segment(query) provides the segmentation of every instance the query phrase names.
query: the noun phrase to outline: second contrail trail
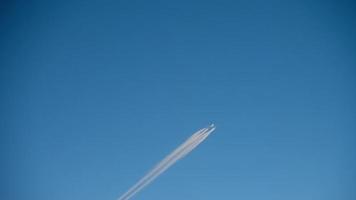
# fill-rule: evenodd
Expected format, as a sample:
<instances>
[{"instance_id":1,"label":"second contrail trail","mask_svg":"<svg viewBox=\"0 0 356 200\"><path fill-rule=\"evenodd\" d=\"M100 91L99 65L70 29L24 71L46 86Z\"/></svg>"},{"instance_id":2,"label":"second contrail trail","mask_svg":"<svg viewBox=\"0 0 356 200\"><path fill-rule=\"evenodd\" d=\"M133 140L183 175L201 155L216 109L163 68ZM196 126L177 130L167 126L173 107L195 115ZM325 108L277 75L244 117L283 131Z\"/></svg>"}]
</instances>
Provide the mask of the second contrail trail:
<instances>
[{"instance_id":1,"label":"second contrail trail","mask_svg":"<svg viewBox=\"0 0 356 200\"><path fill-rule=\"evenodd\" d=\"M184 157L188 154L202 142L215 130L215 127L212 123L211 125L196 132L183 143L167 156L152 169L134 185L125 193L117 200L128 200L136 194L171 166L179 160Z\"/></svg>"}]
</instances>

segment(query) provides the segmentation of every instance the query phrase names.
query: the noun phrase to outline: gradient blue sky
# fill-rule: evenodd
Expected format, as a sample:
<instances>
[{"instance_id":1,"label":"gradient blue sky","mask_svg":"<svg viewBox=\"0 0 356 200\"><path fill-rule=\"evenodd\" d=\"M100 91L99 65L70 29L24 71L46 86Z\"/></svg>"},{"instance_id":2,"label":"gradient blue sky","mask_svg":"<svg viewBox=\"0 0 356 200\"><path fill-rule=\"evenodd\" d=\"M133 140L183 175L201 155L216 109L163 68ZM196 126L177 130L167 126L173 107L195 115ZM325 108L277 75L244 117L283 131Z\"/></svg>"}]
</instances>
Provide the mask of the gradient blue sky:
<instances>
[{"instance_id":1,"label":"gradient blue sky","mask_svg":"<svg viewBox=\"0 0 356 200\"><path fill-rule=\"evenodd\" d=\"M1 199L52 200L114 200L125 191L157 162L194 132L213 121L218 129L195 151L168 171L139 195L136 199L160 199L179 200L183 199L304 200L356 200L356 4L351 1L275 1L102 1L80 1L76 0L38 1L2 1L0 8L0 85L1 89L0 134L1 175L0 184Z\"/></svg>"}]
</instances>

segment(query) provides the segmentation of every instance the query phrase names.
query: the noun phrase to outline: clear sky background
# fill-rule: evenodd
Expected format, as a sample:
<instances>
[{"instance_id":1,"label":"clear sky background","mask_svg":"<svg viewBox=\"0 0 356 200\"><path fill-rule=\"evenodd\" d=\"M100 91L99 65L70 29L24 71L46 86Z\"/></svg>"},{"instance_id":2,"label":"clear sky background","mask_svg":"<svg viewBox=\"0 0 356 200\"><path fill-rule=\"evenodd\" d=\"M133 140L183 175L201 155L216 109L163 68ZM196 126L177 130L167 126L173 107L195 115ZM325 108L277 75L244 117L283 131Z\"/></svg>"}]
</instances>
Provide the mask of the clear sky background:
<instances>
[{"instance_id":1,"label":"clear sky background","mask_svg":"<svg viewBox=\"0 0 356 200\"><path fill-rule=\"evenodd\" d=\"M129 1L85 0L39 1L0 1L0 85L1 89L0 134L0 198L6 200L115 200L160 160L194 132L213 122L218 128L199 148L168 171L136 197L136 199L174 200L191 199L215 200L220 199L263 200L356 200L356 4L352 1L309 1L254 1Z\"/></svg>"}]
</instances>

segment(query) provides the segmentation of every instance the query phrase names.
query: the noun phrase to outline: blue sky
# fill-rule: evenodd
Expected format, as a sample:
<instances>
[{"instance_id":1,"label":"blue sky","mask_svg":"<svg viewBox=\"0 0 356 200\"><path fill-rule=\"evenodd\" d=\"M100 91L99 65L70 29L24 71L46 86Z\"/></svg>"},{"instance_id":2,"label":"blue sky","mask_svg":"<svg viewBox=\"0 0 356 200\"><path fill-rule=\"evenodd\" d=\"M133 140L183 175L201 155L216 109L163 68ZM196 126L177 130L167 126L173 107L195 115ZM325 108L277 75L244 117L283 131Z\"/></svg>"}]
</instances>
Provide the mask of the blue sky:
<instances>
[{"instance_id":1,"label":"blue sky","mask_svg":"<svg viewBox=\"0 0 356 200\"><path fill-rule=\"evenodd\" d=\"M202 145L186 158L179 162L135 198L140 199L189 199L300 200L352 200L356 198L356 39L356 4L350 1L110 1L41 1L2 1L1 6L0 58L1 121L0 138L1 172L0 191L1 199L56 200L115 200L167 154L197 130L213 122L218 128Z\"/></svg>"}]
</instances>

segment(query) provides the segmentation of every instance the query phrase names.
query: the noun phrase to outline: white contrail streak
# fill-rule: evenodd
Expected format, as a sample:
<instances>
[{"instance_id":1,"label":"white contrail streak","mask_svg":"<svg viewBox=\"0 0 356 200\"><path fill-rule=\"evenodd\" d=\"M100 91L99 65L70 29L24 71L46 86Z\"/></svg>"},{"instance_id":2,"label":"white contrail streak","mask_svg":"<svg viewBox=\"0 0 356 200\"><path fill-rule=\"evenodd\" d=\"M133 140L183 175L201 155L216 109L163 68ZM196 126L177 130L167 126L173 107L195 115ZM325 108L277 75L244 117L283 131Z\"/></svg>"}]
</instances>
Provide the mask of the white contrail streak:
<instances>
[{"instance_id":1,"label":"white contrail streak","mask_svg":"<svg viewBox=\"0 0 356 200\"><path fill-rule=\"evenodd\" d=\"M178 147L171 153L167 156L152 169L134 185L125 193L117 200L127 200L136 194L156 178L179 160L184 157L188 154L202 142L209 136L209 134L215 130L215 127L212 123L209 127L201 129L195 133L190 137L182 144Z\"/></svg>"}]
</instances>

